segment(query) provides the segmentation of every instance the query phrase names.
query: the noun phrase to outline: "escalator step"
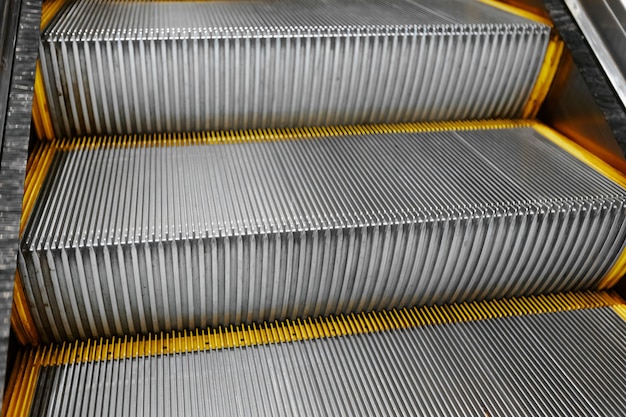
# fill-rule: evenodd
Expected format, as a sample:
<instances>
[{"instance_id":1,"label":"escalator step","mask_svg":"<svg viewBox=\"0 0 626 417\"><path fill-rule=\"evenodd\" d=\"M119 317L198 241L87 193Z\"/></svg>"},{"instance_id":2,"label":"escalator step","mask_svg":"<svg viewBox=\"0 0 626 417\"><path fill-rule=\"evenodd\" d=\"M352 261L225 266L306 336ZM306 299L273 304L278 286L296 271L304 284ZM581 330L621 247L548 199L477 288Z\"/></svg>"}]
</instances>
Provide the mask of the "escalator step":
<instances>
[{"instance_id":1,"label":"escalator step","mask_svg":"<svg viewBox=\"0 0 626 417\"><path fill-rule=\"evenodd\" d=\"M233 329L222 332L93 341L36 348L23 352L12 376L11 410L25 416L61 415L66 416L145 416L340 415L387 416L408 415L439 416L620 416L626 406L624 371L626 364L626 307L621 300L607 293L579 293L397 311L385 313L323 319L301 323L266 325L260 329ZM238 345L211 344L218 340L236 340Z\"/></svg>"},{"instance_id":2,"label":"escalator step","mask_svg":"<svg viewBox=\"0 0 626 417\"><path fill-rule=\"evenodd\" d=\"M34 206L23 234L19 256L21 281L35 326L43 341L57 341L275 320L595 288L607 285L624 271L626 235L626 179L543 126L532 122L494 121L231 132L191 135L141 136L53 141L35 151L27 184L27 207Z\"/></svg>"},{"instance_id":3,"label":"escalator step","mask_svg":"<svg viewBox=\"0 0 626 417\"><path fill-rule=\"evenodd\" d=\"M550 48L550 26L497 9L474 0L432 0L417 2L406 0L362 0L222 1L123 1L77 0L68 2L42 32L41 65L50 117L56 138L115 133L183 132L220 129L265 128L466 119L529 117L540 98L532 92L548 90L550 77L538 77L543 66L554 67L556 48Z\"/></svg>"}]
</instances>

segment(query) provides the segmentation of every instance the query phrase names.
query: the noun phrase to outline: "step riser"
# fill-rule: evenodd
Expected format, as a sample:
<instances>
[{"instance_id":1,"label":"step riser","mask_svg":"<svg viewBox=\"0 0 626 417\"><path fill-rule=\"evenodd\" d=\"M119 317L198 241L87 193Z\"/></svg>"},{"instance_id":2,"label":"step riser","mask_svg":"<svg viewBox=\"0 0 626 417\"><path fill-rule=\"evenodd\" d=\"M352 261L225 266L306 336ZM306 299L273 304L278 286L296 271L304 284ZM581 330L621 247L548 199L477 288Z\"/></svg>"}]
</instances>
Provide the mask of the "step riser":
<instances>
[{"instance_id":1,"label":"step riser","mask_svg":"<svg viewBox=\"0 0 626 417\"><path fill-rule=\"evenodd\" d=\"M503 129L406 133L353 133L346 136L254 141L254 133L231 136L225 144L202 144L202 140L160 141L156 139L117 141L108 146L59 145L22 241L19 266L35 324L44 340L63 340L263 321L557 291L596 288L616 263L626 242L626 190L556 146L531 127Z\"/></svg>"},{"instance_id":2,"label":"step riser","mask_svg":"<svg viewBox=\"0 0 626 417\"><path fill-rule=\"evenodd\" d=\"M615 249L626 240L626 227L612 228L615 223L626 224L624 208L601 214L588 209L597 220L591 221L570 213L543 221L528 217L498 221L486 220L457 225L446 224L353 230L334 233L313 232L304 234L172 242L160 244L32 253L24 255L29 277L44 277L29 281L26 288L38 305L50 304L51 310L38 308L34 315L40 329L50 329L55 341L106 335L120 335L233 324L384 309L407 306L596 288L619 254ZM549 248L535 252L526 238L519 248L504 248L504 242L513 242L519 234L527 233ZM483 243L482 251L468 251L460 246L477 246ZM574 231L582 223L589 223L589 230ZM619 242L605 248L606 238ZM491 233L498 235L496 239L484 239ZM550 236L568 236L558 240Z\"/></svg>"},{"instance_id":3,"label":"step riser","mask_svg":"<svg viewBox=\"0 0 626 417\"><path fill-rule=\"evenodd\" d=\"M500 12L478 2L447 1L420 7L407 1L373 2L366 9L352 3L332 2L321 8L310 2L282 3L275 7L268 3L184 3L174 8L167 2L121 3L82 0L67 8L42 34L41 63L49 109L57 138L97 134L198 131L202 130L359 124L368 123L527 117L525 109L543 63L550 36L550 27ZM206 16L206 20L189 27L197 16ZM302 12L311 7L317 19ZM460 16L459 9L468 10L469 16ZM97 20L89 7L99 10Z\"/></svg>"}]
</instances>

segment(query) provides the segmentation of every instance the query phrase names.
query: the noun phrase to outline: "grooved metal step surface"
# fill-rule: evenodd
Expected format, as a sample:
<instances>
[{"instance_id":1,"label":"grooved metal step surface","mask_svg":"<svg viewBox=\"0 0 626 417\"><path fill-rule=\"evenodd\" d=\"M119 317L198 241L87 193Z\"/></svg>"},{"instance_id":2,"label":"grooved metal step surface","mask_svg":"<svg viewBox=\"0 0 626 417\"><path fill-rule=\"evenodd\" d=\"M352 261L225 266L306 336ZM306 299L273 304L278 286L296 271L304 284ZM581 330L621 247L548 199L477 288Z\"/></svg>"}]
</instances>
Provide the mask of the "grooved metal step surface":
<instances>
[{"instance_id":1,"label":"grooved metal step surface","mask_svg":"<svg viewBox=\"0 0 626 417\"><path fill-rule=\"evenodd\" d=\"M435 120L526 117L522 113L536 82L550 37L549 26L506 13L475 0L371 0L212 1L196 2L75 0L68 3L43 32L40 57L49 110L56 138L96 134L189 131L270 127L285 127Z\"/></svg>"},{"instance_id":2,"label":"grooved metal step surface","mask_svg":"<svg viewBox=\"0 0 626 417\"><path fill-rule=\"evenodd\" d=\"M590 288L596 288L619 257L626 243L625 189L560 148L534 128L513 121L495 129L419 131L423 126L405 125L335 129L310 129L182 136L55 141L39 149L38 160L49 160L49 168L22 239L19 260L21 277L35 325L44 340L64 341L79 338L154 332L450 302Z\"/></svg>"},{"instance_id":3,"label":"grooved metal step surface","mask_svg":"<svg viewBox=\"0 0 626 417\"><path fill-rule=\"evenodd\" d=\"M80 348L90 358L68 360L68 354L61 364L40 367L29 415L97 416L102 415L131 416L210 416L312 416L335 415L386 416L569 416L576 415L613 417L622 414L626 406L626 387L624 383L626 364L626 323L610 306L588 309L408 328L370 333L246 347L172 354L131 353L131 357L95 359L109 346Z\"/></svg>"}]
</instances>

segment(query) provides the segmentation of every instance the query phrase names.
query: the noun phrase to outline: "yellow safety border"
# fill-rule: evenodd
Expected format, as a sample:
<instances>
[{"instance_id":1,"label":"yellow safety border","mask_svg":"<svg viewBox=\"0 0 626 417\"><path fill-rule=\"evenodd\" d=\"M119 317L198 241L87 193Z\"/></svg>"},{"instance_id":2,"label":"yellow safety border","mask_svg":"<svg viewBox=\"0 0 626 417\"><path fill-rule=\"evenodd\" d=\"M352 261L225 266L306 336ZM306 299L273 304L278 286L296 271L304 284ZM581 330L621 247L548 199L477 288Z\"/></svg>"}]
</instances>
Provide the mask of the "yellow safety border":
<instances>
[{"instance_id":1,"label":"yellow safety border","mask_svg":"<svg viewBox=\"0 0 626 417\"><path fill-rule=\"evenodd\" d=\"M551 20L545 16L538 14L526 9L510 4L503 2L500 0L478 0L481 2L490 6L518 16L524 18L531 20L538 23L544 24L553 28L553 24Z\"/></svg>"},{"instance_id":2,"label":"yellow safety border","mask_svg":"<svg viewBox=\"0 0 626 417\"><path fill-rule=\"evenodd\" d=\"M552 34L546 52L543 63L532 91L531 92L522 112L522 118L532 118L536 117L551 87L558 69L564 48L564 44L556 34Z\"/></svg>"},{"instance_id":3,"label":"yellow safety border","mask_svg":"<svg viewBox=\"0 0 626 417\"><path fill-rule=\"evenodd\" d=\"M34 127L38 138L51 140L50 139L54 138L54 132L48 106L42 75L40 61L37 59L36 69L34 89L32 115Z\"/></svg>"},{"instance_id":4,"label":"yellow safety border","mask_svg":"<svg viewBox=\"0 0 626 417\"><path fill-rule=\"evenodd\" d=\"M141 336L92 340L50 345L38 348L46 352L39 363L44 366L90 361L100 361L234 348L292 342L419 327L517 316L560 312L620 305L623 301L611 292L589 292L554 294L436 306L426 306L387 311L303 319L235 326L224 328L154 334Z\"/></svg>"},{"instance_id":5,"label":"yellow safety border","mask_svg":"<svg viewBox=\"0 0 626 417\"><path fill-rule=\"evenodd\" d=\"M57 146L55 141L45 145L38 143L28 159L24 187L24 191L22 207L22 215L20 223L20 235L25 227L33 208L40 190L45 180L54 156L57 150Z\"/></svg>"},{"instance_id":6,"label":"yellow safety border","mask_svg":"<svg viewBox=\"0 0 626 417\"><path fill-rule=\"evenodd\" d=\"M218 144L227 144L253 142L269 142L287 140L311 139L325 137L335 137L353 135L380 134L414 133L448 131L486 130L531 127L534 122L522 120L495 119L490 120L455 121L449 122L426 122L371 125L336 126L266 129L260 129L229 131L217 131L182 133L169 133L89 137L57 140L53 141L56 150L62 151L79 150L83 149L140 147L153 146L184 146Z\"/></svg>"},{"instance_id":7,"label":"yellow safety border","mask_svg":"<svg viewBox=\"0 0 626 417\"><path fill-rule=\"evenodd\" d=\"M27 299L23 289L22 283L18 273L16 273L14 284L13 301L11 316L11 326L19 342L23 345L35 345L39 344L40 340L38 333L31 315Z\"/></svg>"},{"instance_id":8,"label":"yellow safety border","mask_svg":"<svg viewBox=\"0 0 626 417\"><path fill-rule=\"evenodd\" d=\"M29 349L18 353L7 387L2 407L2 416L28 416L33 402L34 393L41 366L41 353L39 349Z\"/></svg>"},{"instance_id":9,"label":"yellow safety border","mask_svg":"<svg viewBox=\"0 0 626 417\"><path fill-rule=\"evenodd\" d=\"M45 145L38 143L28 159L25 181L22 209L22 216L20 222L20 236L23 231L33 208L40 190L46 177L56 151L56 146L54 142L50 142L49 144ZM37 345L40 341L38 333L35 327L19 273L16 273L14 285L13 302L11 317L11 325L18 340L22 344L26 344Z\"/></svg>"},{"instance_id":10,"label":"yellow safety border","mask_svg":"<svg viewBox=\"0 0 626 417\"><path fill-rule=\"evenodd\" d=\"M596 155L559 132L537 121L530 122L533 129L552 142L573 156L622 187L626 188L626 174L617 169Z\"/></svg>"},{"instance_id":11,"label":"yellow safety border","mask_svg":"<svg viewBox=\"0 0 626 417\"><path fill-rule=\"evenodd\" d=\"M54 138L54 132L52 122L50 116L41 67L39 59L37 59L32 112L33 123L38 137L42 139L50 139ZM45 0L42 5L42 12L40 26L40 30L43 31L66 2L66 0Z\"/></svg>"},{"instance_id":12,"label":"yellow safety border","mask_svg":"<svg viewBox=\"0 0 626 417\"><path fill-rule=\"evenodd\" d=\"M551 128L538 122L533 122L533 128L543 136L564 150L614 182L624 188L626 188L626 175L591 152L582 146L574 142L562 134ZM626 248L625 248L598 286L599 290L608 289L615 285L626 273Z\"/></svg>"},{"instance_id":13,"label":"yellow safety border","mask_svg":"<svg viewBox=\"0 0 626 417\"><path fill-rule=\"evenodd\" d=\"M42 13L41 17L40 30L44 30L50 22L67 1L68 0L45 0L42 5Z\"/></svg>"},{"instance_id":14,"label":"yellow safety border","mask_svg":"<svg viewBox=\"0 0 626 417\"><path fill-rule=\"evenodd\" d=\"M555 31L552 31L543 62L534 86L522 111L522 119L535 118L547 95L551 87L557 71L564 48L564 44ZM505 3L499 0L478 0L483 3L506 12L546 25L553 29L553 23L548 17L514 5Z\"/></svg>"},{"instance_id":15,"label":"yellow safety border","mask_svg":"<svg viewBox=\"0 0 626 417\"><path fill-rule=\"evenodd\" d=\"M626 305L622 304L618 305L612 306L612 308L622 319L626 321Z\"/></svg>"},{"instance_id":16,"label":"yellow safety border","mask_svg":"<svg viewBox=\"0 0 626 417\"><path fill-rule=\"evenodd\" d=\"M585 292L556 294L477 302L336 316L322 318L236 326L225 328L178 332L143 336L80 341L27 349L20 352L9 381L7 396L3 409L4 415L17 416L27 416L33 402L36 383L41 367L86 362L116 360L263 345L336 337L427 326L527 315L559 312L594 308L611 307L618 313L626 308L619 296L606 292Z\"/></svg>"},{"instance_id":17,"label":"yellow safety border","mask_svg":"<svg viewBox=\"0 0 626 417\"><path fill-rule=\"evenodd\" d=\"M613 298L620 302L619 303L611 307L622 319L626 321L626 301L618 295L617 294L613 294Z\"/></svg>"}]
</instances>

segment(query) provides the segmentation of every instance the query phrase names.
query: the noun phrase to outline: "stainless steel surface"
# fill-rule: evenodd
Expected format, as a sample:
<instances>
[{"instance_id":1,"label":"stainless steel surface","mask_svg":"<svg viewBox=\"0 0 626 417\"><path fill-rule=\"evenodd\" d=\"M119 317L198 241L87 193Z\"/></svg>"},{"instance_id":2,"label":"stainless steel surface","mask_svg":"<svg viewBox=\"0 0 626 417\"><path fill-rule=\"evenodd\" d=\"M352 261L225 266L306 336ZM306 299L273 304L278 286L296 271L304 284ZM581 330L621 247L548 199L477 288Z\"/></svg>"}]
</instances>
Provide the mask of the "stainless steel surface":
<instances>
[{"instance_id":1,"label":"stainless steel surface","mask_svg":"<svg viewBox=\"0 0 626 417\"><path fill-rule=\"evenodd\" d=\"M514 16L473 0L431 0L417 3L409 0L343 1L336 0L170 2L137 2L77 0L49 25L42 35L41 60L49 107L57 138L106 133L127 133L331 125L410 121L518 117L534 85L546 51L550 29L544 25Z\"/></svg>"},{"instance_id":2,"label":"stainless steel surface","mask_svg":"<svg viewBox=\"0 0 626 417\"><path fill-rule=\"evenodd\" d=\"M374 416L567 416L578 415L615 417L626 408L626 387L624 383L626 323L608 307L594 309L496 319L270 345L65 365L45 368L38 381L38 397L30 416L62 415L67 416L207 416L323 416L327 415Z\"/></svg>"},{"instance_id":3,"label":"stainless steel surface","mask_svg":"<svg viewBox=\"0 0 626 417\"><path fill-rule=\"evenodd\" d=\"M7 354L9 349L10 323L17 255L19 243L19 227L28 147L30 136L31 112L35 65L37 55L41 6L41 0L0 0L0 404L5 393L5 370L10 369L11 363L7 363Z\"/></svg>"},{"instance_id":4,"label":"stainless steel surface","mask_svg":"<svg viewBox=\"0 0 626 417\"><path fill-rule=\"evenodd\" d=\"M626 163L622 152L606 120L595 101L592 94L572 60L571 55L566 51L563 56L551 90L546 99L539 115L545 123L556 129L583 146L588 148L608 162L623 170Z\"/></svg>"},{"instance_id":5,"label":"stainless steel surface","mask_svg":"<svg viewBox=\"0 0 626 417\"><path fill-rule=\"evenodd\" d=\"M626 7L622 1L618 0L564 0L567 6L594 52L611 83L621 100L622 104L626 107Z\"/></svg>"},{"instance_id":6,"label":"stainless steel surface","mask_svg":"<svg viewBox=\"0 0 626 417\"><path fill-rule=\"evenodd\" d=\"M349 135L340 137L201 145L159 146L152 137L138 146L86 147L76 151L58 151L23 238L20 254L20 270L37 329L46 341L211 326L427 304L590 288L596 286L624 248L626 237L626 191L528 128L424 133Z\"/></svg>"},{"instance_id":7,"label":"stainless steel surface","mask_svg":"<svg viewBox=\"0 0 626 417\"><path fill-rule=\"evenodd\" d=\"M3 30L0 30L0 156L4 135L6 114L7 114L12 71L15 51L15 45L17 37L17 28L19 21L21 2L14 0L12 1L3 1L0 5L0 26Z\"/></svg>"}]
</instances>

